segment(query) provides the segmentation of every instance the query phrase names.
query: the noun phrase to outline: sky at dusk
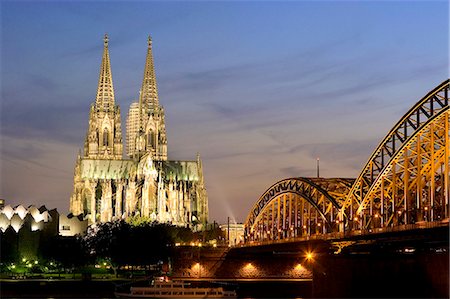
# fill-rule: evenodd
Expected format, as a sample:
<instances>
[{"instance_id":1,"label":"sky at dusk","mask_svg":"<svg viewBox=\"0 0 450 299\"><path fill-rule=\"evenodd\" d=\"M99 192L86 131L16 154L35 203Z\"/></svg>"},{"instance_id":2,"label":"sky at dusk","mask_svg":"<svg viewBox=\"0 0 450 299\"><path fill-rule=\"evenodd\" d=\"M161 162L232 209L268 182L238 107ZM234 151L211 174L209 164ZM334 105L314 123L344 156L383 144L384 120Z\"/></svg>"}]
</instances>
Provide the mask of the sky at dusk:
<instances>
[{"instance_id":1,"label":"sky at dusk","mask_svg":"<svg viewBox=\"0 0 450 299\"><path fill-rule=\"evenodd\" d=\"M403 115L430 90L449 77L449 1L285 1L165 1L1 1L1 176L0 197L13 206L20 204L57 208L60 213L68 213L76 155L83 146L88 123L90 105L95 99L105 32L109 34L109 47L116 102L121 108L123 133L129 104L137 99L143 76L148 34L152 36L160 103L165 108L169 160L195 160L197 151L202 157L211 219L225 224L228 216L238 222L243 222L254 203L276 181L291 177L310 177L316 175L316 158L320 156L320 175L324 177L356 177L380 141Z\"/></svg>"}]
</instances>

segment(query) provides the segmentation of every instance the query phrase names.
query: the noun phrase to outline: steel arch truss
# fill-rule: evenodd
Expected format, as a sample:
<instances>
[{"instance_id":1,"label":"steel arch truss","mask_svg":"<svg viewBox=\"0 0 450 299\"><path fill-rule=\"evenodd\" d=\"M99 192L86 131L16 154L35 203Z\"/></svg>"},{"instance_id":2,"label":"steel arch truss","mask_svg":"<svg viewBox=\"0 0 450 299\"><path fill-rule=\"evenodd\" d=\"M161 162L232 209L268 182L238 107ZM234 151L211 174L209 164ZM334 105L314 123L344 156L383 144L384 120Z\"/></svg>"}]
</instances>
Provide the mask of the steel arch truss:
<instances>
[{"instance_id":1,"label":"steel arch truss","mask_svg":"<svg viewBox=\"0 0 450 299\"><path fill-rule=\"evenodd\" d=\"M326 233L333 231L337 231L339 226L339 220L337 216L354 180L348 179L299 178L290 178L278 182L269 188L259 199L253 207L245 223L246 239L250 241L278 240L306 235Z\"/></svg>"},{"instance_id":2,"label":"steel arch truss","mask_svg":"<svg viewBox=\"0 0 450 299\"><path fill-rule=\"evenodd\" d=\"M340 217L346 217L350 229L371 228L409 224L421 221L439 221L449 217L448 203L449 199L449 80L446 80L429 93L411 109L394 127L383 140L374 152L353 185L342 206Z\"/></svg>"}]
</instances>

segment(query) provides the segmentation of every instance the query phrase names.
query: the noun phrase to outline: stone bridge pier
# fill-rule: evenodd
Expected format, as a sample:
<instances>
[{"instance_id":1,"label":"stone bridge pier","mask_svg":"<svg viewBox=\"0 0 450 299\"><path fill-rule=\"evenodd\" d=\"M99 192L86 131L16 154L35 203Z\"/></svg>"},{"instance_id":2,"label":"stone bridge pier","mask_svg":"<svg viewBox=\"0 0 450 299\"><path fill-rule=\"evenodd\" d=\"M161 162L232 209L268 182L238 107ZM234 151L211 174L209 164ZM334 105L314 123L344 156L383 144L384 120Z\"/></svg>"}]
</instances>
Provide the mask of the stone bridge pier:
<instances>
[{"instance_id":1,"label":"stone bridge pier","mask_svg":"<svg viewBox=\"0 0 450 299\"><path fill-rule=\"evenodd\" d=\"M226 247L218 248L201 248L191 247L179 248L177 256L173 262L173 277L180 278L227 280L231 281L236 280L275 280L312 281L312 267L314 258L312 254L311 244L302 244L301 246L297 245L289 248L280 247L274 250L271 246L239 247L230 248ZM315 243L314 247L315 252L318 252L318 247Z\"/></svg>"}]
</instances>

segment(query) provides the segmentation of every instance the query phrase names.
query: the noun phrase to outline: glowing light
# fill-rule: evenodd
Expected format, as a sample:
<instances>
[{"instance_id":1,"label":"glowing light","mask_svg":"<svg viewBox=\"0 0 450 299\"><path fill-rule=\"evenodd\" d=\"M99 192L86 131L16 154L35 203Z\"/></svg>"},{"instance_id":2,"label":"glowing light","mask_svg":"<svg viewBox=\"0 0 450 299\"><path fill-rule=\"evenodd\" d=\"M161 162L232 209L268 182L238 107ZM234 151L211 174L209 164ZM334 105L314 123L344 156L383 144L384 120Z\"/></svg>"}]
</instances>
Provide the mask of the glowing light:
<instances>
[{"instance_id":1,"label":"glowing light","mask_svg":"<svg viewBox=\"0 0 450 299\"><path fill-rule=\"evenodd\" d=\"M259 272L257 268L250 262L245 264L244 264L239 272L240 272L241 275L247 277L254 277L259 274L257 273Z\"/></svg>"},{"instance_id":2,"label":"glowing light","mask_svg":"<svg viewBox=\"0 0 450 299\"><path fill-rule=\"evenodd\" d=\"M199 262L198 262L194 264L192 268L195 272L196 271L200 272L201 266Z\"/></svg>"},{"instance_id":3,"label":"glowing light","mask_svg":"<svg viewBox=\"0 0 450 299\"><path fill-rule=\"evenodd\" d=\"M303 270L304 268L300 263L296 265L294 269L297 270Z\"/></svg>"},{"instance_id":4,"label":"glowing light","mask_svg":"<svg viewBox=\"0 0 450 299\"><path fill-rule=\"evenodd\" d=\"M375 214L374 217L377 218L380 216L377 214Z\"/></svg>"},{"instance_id":5,"label":"glowing light","mask_svg":"<svg viewBox=\"0 0 450 299\"><path fill-rule=\"evenodd\" d=\"M217 244L214 243L213 246L215 249L217 246Z\"/></svg>"},{"instance_id":6,"label":"glowing light","mask_svg":"<svg viewBox=\"0 0 450 299\"><path fill-rule=\"evenodd\" d=\"M312 260L314 256L315 255L311 252L307 252L306 255L306 259L308 260Z\"/></svg>"},{"instance_id":7,"label":"glowing light","mask_svg":"<svg viewBox=\"0 0 450 299\"><path fill-rule=\"evenodd\" d=\"M303 228L306 229L306 225L303 225Z\"/></svg>"},{"instance_id":8,"label":"glowing light","mask_svg":"<svg viewBox=\"0 0 450 299\"><path fill-rule=\"evenodd\" d=\"M358 217L354 217L354 221L358 221Z\"/></svg>"},{"instance_id":9,"label":"glowing light","mask_svg":"<svg viewBox=\"0 0 450 299\"><path fill-rule=\"evenodd\" d=\"M17 268L15 267L17 266L13 264L11 267L13 269Z\"/></svg>"},{"instance_id":10,"label":"glowing light","mask_svg":"<svg viewBox=\"0 0 450 299\"><path fill-rule=\"evenodd\" d=\"M33 262L36 264L38 264L38 261Z\"/></svg>"},{"instance_id":11,"label":"glowing light","mask_svg":"<svg viewBox=\"0 0 450 299\"><path fill-rule=\"evenodd\" d=\"M31 231L35 231L39 230L39 225L37 223L33 223L31 226Z\"/></svg>"},{"instance_id":12,"label":"glowing light","mask_svg":"<svg viewBox=\"0 0 450 299\"><path fill-rule=\"evenodd\" d=\"M26 262L27 261L26 258L22 258L22 262Z\"/></svg>"},{"instance_id":13,"label":"glowing light","mask_svg":"<svg viewBox=\"0 0 450 299\"><path fill-rule=\"evenodd\" d=\"M424 210L427 211L428 209L428 207L424 207Z\"/></svg>"},{"instance_id":14,"label":"glowing light","mask_svg":"<svg viewBox=\"0 0 450 299\"><path fill-rule=\"evenodd\" d=\"M180 243L175 243L175 246L178 246L176 247L180 246Z\"/></svg>"}]
</instances>

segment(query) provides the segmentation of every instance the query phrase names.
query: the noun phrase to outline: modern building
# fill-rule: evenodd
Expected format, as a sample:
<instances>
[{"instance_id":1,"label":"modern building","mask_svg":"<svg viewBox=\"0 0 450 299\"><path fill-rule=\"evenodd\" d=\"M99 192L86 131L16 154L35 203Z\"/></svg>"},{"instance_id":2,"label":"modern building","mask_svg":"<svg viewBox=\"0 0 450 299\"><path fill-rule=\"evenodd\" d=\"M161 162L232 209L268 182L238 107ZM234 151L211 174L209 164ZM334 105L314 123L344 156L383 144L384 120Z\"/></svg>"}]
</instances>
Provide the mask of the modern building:
<instances>
[{"instance_id":1,"label":"modern building","mask_svg":"<svg viewBox=\"0 0 450 299\"><path fill-rule=\"evenodd\" d=\"M219 226L220 228L225 234L229 246L235 246L244 241L244 224L242 223L226 223L228 224L223 224Z\"/></svg>"},{"instance_id":2,"label":"modern building","mask_svg":"<svg viewBox=\"0 0 450 299\"><path fill-rule=\"evenodd\" d=\"M126 138L127 142L126 147L127 159L123 154L123 142L120 109L115 100L111 67L110 63L108 38L105 34L103 54L96 97L90 108L90 115L83 153L78 154L75 167L73 192L70 201L70 212L76 216L81 215L91 223L108 221L132 216L147 217L154 221L201 229L208 220L208 199L203 179L202 163L198 154L195 160L189 161L168 160L164 109L159 102L152 50L152 41L149 37L142 84L139 94L139 101L131 105L128 113Z\"/></svg>"},{"instance_id":3,"label":"modern building","mask_svg":"<svg viewBox=\"0 0 450 299\"><path fill-rule=\"evenodd\" d=\"M8 230L12 230L16 233L18 233L22 230L27 230L32 232L37 231L41 231L45 234L53 236L59 235L65 237L80 235L84 235L87 231L88 221L70 214L68 216L59 214L56 209L49 210L44 206L38 207L31 205L27 207L22 205L18 205L14 207L7 205L0 208L0 232L4 233Z\"/></svg>"},{"instance_id":4,"label":"modern building","mask_svg":"<svg viewBox=\"0 0 450 299\"><path fill-rule=\"evenodd\" d=\"M138 102L133 102L130 106L127 117L126 128L127 133L126 136L126 150L127 156L132 157L134 152L135 152L136 146L136 142L135 138L138 132L140 127L139 116L140 115L139 111L140 111Z\"/></svg>"},{"instance_id":5,"label":"modern building","mask_svg":"<svg viewBox=\"0 0 450 299\"><path fill-rule=\"evenodd\" d=\"M55 240L65 240L65 242L75 242L79 236L86 235L88 224L88 220L81 217L75 217L71 214L67 215L60 215L56 209L48 209L44 206L38 207L31 205L27 207L20 205L13 207L8 204L0 208L0 243L1 261L15 262L23 259L34 260L41 258L44 253Z\"/></svg>"}]
</instances>

